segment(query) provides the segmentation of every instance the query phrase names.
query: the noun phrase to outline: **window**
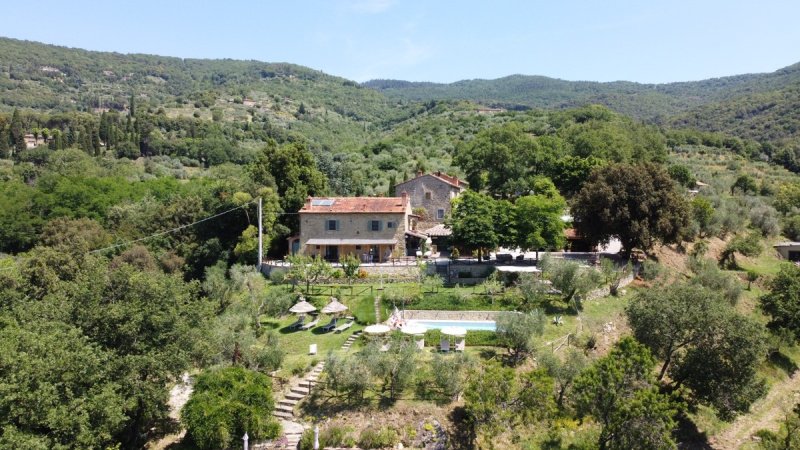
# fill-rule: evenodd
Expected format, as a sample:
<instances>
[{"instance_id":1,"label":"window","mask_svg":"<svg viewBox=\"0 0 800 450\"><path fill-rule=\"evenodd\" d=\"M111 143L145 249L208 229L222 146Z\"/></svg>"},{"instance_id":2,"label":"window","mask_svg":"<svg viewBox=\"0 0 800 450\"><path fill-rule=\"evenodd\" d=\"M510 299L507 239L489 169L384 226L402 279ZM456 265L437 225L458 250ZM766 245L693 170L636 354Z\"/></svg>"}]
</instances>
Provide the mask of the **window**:
<instances>
[{"instance_id":1,"label":"window","mask_svg":"<svg viewBox=\"0 0 800 450\"><path fill-rule=\"evenodd\" d=\"M355 250L361 250L361 245L356 245L355 248Z\"/></svg>"},{"instance_id":2,"label":"window","mask_svg":"<svg viewBox=\"0 0 800 450\"><path fill-rule=\"evenodd\" d=\"M443 209L437 209L437 219L443 219L445 215L445 210Z\"/></svg>"},{"instance_id":3,"label":"window","mask_svg":"<svg viewBox=\"0 0 800 450\"><path fill-rule=\"evenodd\" d=\"M386 225L388 229L392 229L395 228L395 222L392 221L388 221Z\"/></svg>"},{"instance_id":4,"label":"window","mask_svg":"<svg viewBox=\"0 0 800 450\"><path fill-rule=\"evenodd\" d=\"M432 196L431 192L425 192L425 198L426 200L430 200L432 197Z\"/></svg>"},{"instance_id":5,"label":"window","mask_svg":"<svg viewBox=\"0 0 800 450\"><path fill-rule=\"evenodd\" d=\"M340 221L331 219L326 221L326 230L329 231L337 231L339 228L339 222Z\"/></svg>"},{"instance_id":6,"label":"window","mask_svg":"<svg viewBox=\"0 0 800 450\"><path fill-rule=\"evenodd\" d=\"M381 221L379 220L371 220L369 223L369 229L372 231L381 231Z\"/></svg>"}]
</instances>

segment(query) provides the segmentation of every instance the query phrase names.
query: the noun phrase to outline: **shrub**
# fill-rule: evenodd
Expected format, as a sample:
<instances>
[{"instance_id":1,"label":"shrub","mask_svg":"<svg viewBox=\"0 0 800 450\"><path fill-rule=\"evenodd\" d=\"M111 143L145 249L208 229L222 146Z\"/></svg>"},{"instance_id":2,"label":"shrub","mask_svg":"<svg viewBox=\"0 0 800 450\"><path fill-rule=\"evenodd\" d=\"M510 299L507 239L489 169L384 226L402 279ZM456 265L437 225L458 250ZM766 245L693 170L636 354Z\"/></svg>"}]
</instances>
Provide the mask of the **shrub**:
<instances>
[{"instance_id":1,"label":"shrub","mask_svg":"<svg viewBox=\"0 0 800 450\"><path fill-rule=\"evenodd\" d=\"M357 275L357 278L362 279L364 279L368 277L368 274L366 270L359 268Z\"/></svg>"},{"instance_id":2,"label":"shrub","mask_svg":"<svg viewBox=\"0 0 800 450\"><path fill-rule=\"evenodd\" d=\"M800 240L800 215L794 215L794 216L787 218L785 222L783 227L783 231L784 235L794 241Z\"/></svg>"},{"instance_id":3,"label":"shrub","mask_svg":"<svg viewBox=\"0 0 800 450\"><path fill-rule=\"evenodd\" d=\"M663 271L663 267L658 263L654 261L649 260L645 260L642 264L640 272L640 276L647 281L652 281L658 278Z\"/></svg>"},{"instance_id":4,"label":"shrub","mask_svg":"<svg viewBox=\"0 0 800 450\"><path fill-rule=\"evenodd\" d=\"M277 437L280 432L280 425L272 419L273 400L272 396L271 379L265 375L239 367L230 367L205 372L198 377L194 391L181 412L181 419L187 430L187 434L200 449L212 449L227 448L238 442L241 436L246 432L255 439L269 439Z\"/></svg>"},{"instance_id":5,"label":"shrub","mask_svg":"<svg viewBox=\"0 0 800 450\"><path fill-rule=\"evenodd\" d=\"M355 440L350 434L353 430L349 427L331 425L319 431L319 448L336 447L353 447L355 444ZM314 429L308 429L303 432L299 445L299 450L312 450L314 441Z\"/></svg>"},{"instance_id":6,"label":"shrub","mask_svg":"<svg viewBox=\"0 0 800 450\"><path fill-rule=\"evenodd\" d=\"M378 429L372 427L368 427L361 432L358 442L359 447L366 449L371 449L390 448L395 446L400 441L398 432L394 429L389 427L382 427Z\"/></svg>"},{"instance_id":7,"label":"shrub","mask_svg":"<svg viewBox=\"0 0 800 450\"><path fill-rule=\"evenodd\" d=\"M776 235L780 232L780 225L777 211L772 206L762 205L752 208L750 211L750 221L752 226L760 231L764 237L768 237Z\"/></svg>"}]
</instances>

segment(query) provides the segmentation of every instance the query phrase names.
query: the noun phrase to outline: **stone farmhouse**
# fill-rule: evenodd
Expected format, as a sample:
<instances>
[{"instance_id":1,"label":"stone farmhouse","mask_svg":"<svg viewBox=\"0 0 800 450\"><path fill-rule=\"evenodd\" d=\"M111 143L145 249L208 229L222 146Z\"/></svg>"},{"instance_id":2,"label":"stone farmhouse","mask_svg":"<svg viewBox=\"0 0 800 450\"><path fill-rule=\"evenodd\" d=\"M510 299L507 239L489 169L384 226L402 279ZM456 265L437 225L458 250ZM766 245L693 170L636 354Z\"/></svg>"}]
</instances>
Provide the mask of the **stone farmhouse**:
<instances>
[{"instance_id":1,"label":"stone farmhouse","mask_svg":"<svg viewBox=\"0 0 800 450\"><path fill-rule=\"evenodd\" d=\"M412 213L411 204L407 195L399 197L309 197L299 212L300 226L300 235L289 239L291 252L314 256L318 255L331 262L337 262L342 257L348 254L356 255L364 263L384 262L393 257L405 255L407 239L414 240L419 239L414 231L417 219Z\"/></svg>"},{"instance_id":2,"label":"stone farmhouse","mask_svg":"<svg viewBox=\"0 0 800 450\"><path fill-rule=\"evenodd\" d=\"M421 219L420 229L424 230L437 224L443 222L444 218L451 212L451 200L467 189L468 183L455 177L439 172L425 174L419 171L415 178L399 183L395 187L395 192L399 194L407 193L413 209L420 208L424 209L425 213Z\"/></svg>"}]
</instances>

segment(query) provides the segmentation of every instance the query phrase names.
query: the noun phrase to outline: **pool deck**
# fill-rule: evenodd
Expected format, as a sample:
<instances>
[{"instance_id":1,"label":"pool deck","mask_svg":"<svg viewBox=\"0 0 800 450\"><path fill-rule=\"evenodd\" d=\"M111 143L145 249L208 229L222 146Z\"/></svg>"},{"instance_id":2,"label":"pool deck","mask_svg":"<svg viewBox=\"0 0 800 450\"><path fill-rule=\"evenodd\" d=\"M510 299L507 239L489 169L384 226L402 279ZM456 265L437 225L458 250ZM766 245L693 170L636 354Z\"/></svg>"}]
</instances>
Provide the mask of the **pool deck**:
<instances>
[{"instance_id":1,"label":"pool deck","mask_svg":"<svg viewBox=\"0 0 800 450\"><path fill-rule=\"evenodd\" d=\"M402 313L405 320L426 320L473 321L495 321L497 316L502 311L456 311L434 310L406 310Z\"/></svg>"}]
</instances>

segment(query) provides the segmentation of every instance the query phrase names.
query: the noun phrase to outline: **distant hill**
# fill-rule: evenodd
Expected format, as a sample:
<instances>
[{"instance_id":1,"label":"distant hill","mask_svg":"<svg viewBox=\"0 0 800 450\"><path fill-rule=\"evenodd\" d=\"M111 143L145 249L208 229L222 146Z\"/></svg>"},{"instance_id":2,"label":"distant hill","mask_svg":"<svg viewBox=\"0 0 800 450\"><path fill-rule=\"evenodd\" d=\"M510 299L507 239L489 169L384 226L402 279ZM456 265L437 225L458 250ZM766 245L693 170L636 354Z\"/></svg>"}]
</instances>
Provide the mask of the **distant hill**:
<instances>
[{"instance_id":1,"label":"distant hill","mask_svg":"<svg viewBox=\"0 0 800 450\"><path fill-rule=\"evenodd\" d=\"M379 122L390 120L398 114L397 109L386 97L349 80L294 64L236 60L188 59L149 55L90 51L0 37L0 111L18 107L46 110L63 110L86 109L102 106L121 110L127 106L129 95L135 94L148 100L155 106L169 106L173 104L195 103L205 107L213 106L217 99L251 98L255 92L272 96L272 102L294 104L295 110L303 102L307 108L325 108L356 120Z\"/></svg>"},{"instance_id":2,"label":"distant hill","mask_svg":"<svg viewBox=\"0 0 800 450\"><path fill-rule=\"evenodd\" d=\"M272 63L223 59L188 59L148 55L89 51L0 37L0 113L19 108L48 112L71 111L99 111L107 108L124 111L135 94L138 107L155 111L163 109L169 117L193 117L209 120L214 117L227 122L265 121L281 130L288 140L306 138L319 153L349 154L369 146L442 101L466 102L509 109L561 109L598 103L625 115L668 127L691 127L706 131L718 131L753 140L791 146L800 139L800 63L769 73L739 75L698 81L661 84L644 84L622 81L613 82L569 81L541 76L513 75L493 80L467 80L446 84L376 79L362 84L291 63Z\"/></svg>"},{"instance_id":3,"label":"distant hill","mask_svg":"<svg viewBox=\"0 0 800 450\"><path fill-rule=\"evenodd\" d=\"M658 119L684 113L709 103L726 101L741 96L773 91L800 81L800 63L770 73L741 75L697 81L662 84L644 84L622 81L604 83L587 81L568 81L540 76L514 75L492 80L475 79L446 84L392 80L372 80L362 84L383 93L393 99L406 101L453 100L468 100L491 106L497 106L511 109L528 108L563 108L595 103L604 105L621 113L646 120Z\"/></svg>"}]
</instances>

